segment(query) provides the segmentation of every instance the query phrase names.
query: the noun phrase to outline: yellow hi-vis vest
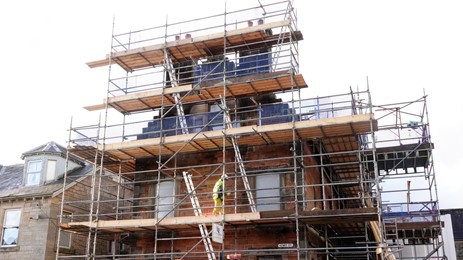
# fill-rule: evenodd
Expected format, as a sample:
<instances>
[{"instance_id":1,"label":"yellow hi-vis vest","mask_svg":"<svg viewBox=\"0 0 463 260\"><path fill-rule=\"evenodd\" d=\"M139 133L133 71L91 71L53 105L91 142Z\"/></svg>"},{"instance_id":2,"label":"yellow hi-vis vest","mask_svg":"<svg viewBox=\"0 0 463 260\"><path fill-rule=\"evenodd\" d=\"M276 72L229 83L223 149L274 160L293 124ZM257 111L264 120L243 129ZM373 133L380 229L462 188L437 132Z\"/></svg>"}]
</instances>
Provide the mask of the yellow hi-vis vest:
<instances>
[{"instance_id":1,"label":"yellow hi-vis vest","mask_svg":"<svg viewBox=\"0 0 463 260\"><path fill-rule=\"evenodd\" d=\"M213 190L213 199L221 198L222 200L223 196L223 181L221 177L215 184Z\"/></svg>"}]
</instances>

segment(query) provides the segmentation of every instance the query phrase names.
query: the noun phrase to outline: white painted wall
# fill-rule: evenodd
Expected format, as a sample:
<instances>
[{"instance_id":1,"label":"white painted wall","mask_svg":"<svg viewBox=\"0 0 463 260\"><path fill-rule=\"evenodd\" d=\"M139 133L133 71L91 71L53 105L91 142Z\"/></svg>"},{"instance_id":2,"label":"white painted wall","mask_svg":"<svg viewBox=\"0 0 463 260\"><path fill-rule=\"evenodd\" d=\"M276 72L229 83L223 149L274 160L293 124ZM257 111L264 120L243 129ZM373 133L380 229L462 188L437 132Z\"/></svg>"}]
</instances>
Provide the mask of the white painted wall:
<instances>
[{"instance_id":1,"label":"white painted wall","mask_svg":"<svg viewBox=\"0 0 463 260\"><path fill-rule=\"evenodd\" d=\"M448 215L442 215L441 219L444 223L444 227L442 230L442 239L444 243L444 247L439 249L433 256L443 256L445 252L445 254L449 260L456 260L456 253L452 226L451 215L447 214ZM421 259L428 255L433 249L433 245L404 245L401 251L395 254L398 259Z\"/></svg>"}]
</instances>

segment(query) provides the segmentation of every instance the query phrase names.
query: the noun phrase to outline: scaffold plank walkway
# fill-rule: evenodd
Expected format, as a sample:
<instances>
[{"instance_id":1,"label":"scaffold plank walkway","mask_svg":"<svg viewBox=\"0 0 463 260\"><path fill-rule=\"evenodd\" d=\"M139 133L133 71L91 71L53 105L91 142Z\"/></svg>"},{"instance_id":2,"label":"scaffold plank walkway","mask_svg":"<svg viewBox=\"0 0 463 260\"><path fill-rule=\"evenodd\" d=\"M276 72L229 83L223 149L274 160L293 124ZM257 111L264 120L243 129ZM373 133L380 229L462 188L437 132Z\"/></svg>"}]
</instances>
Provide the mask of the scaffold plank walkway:
<instances>
[{"instance_id":1,"label":"scaffold plank walkway","mask_svg":"<svg viewBox=\"0 0 463 260\"><path fill-rule=\"evenodd\" d=\"M232 147L231 141L222 142L223 136L235 136L239 145L266 145L269 139L274 143L283 143L292 141L292 130L295 129L297 136L303 140L317 138L345 136L371 132L370 120L373 120L374 131L377 127L377 123L373 115L365 114L348 116L302 121L291 123L285 123L266 125L261 126L253 125L221 130L205 131L199 134L195 133L138 140L98 145L97 150L105 150L105 155L120 161L129 161L138 158L152 157L153 154L170 155L179 152L194 152L206 150L221 149L224 143L226 147ZM90 160L94 157L96 147L81 147L77 146L70 148L70 152L75 156ZM265 135L268 139L263 139L260 135Z\"/></svg>"},{"instance_id":2,"label":"scaffold plank walkway","mask_svg":"<svg viewBox=\"0 0 463 260\"><path fill-rule=\"evenodd\" d=\"M170 106L175 105L174 96L175 94L192 91L190 94L182 97L182 103L187 103L213 99L216 100L220 98L224 95L224 86L223 81L216 81L197 84L192 92L193 86L192 84L169 88L151 90L143 92L111 97L104 100L102 104L92 105L83 107L89 111L105 109L107 101L109 107L114 108L122 113L127 113L159 108L162 106ZM255 94L261 94L295 89L306 88L307 85L302 75L298 74L293 76L286 71L280 72L266 73L255 76L251 76L227 79L226 89L225 93L226 97L240 97ZM294 77L294 85L293 83L292 77Z\"/></svg>"},{"instance_id":3,"label":"scaffold plank walkway","mask_svg":"<svg viewBox=\"0 0 463 260\"><path fill-rule=\"evenodd\" d=\"M62 229L69 230L78 230L92 228L113 233L133 231L155 230L156 228L161 229L190 229L199 224L209 225L222 222L232 225L248 225L258 223L282 223L295 221L295 214L294 210L280 210L276 211L271 211L227 214L223 215L193 216L167 217L158 222L157 218L113 220L102 220L91 222L86 221L82 222L72 222L60 225ZM365 221L375 220L377 213L375 208L358 208L356 209L342 209L318 211L302 211L298 217L302 222L310 224L325 224L330 223L334 224L346 221L356 223L361 223Z\"/></svg>"},{"instance_id":4,"label":"scaffold plank walkway","mask_svg":"<svg viewBox=\"0 0 463 260\"><path fill-rule=\"evenodd\" d=\"M91 68L93 68L110 65L110 62L118 64L127 71L132 71L137 69L164 64L164 48L172 55L172 62L178 62L219 54L223 54L225 41L228 49L232 46L237 46L248 45L253 43L262 42L269 46L276 43L281 40L281 36L269 34L265 31L274 28L288 26L292 23L288 20L284 20L260 25L222 32L186 39L166 42L139 48L130 49L123 51L113 53L104 59L86 63ZM282 39L297 41L303 39L302 34L298 31L287 35Z\"/></svg>"}]
</instances>

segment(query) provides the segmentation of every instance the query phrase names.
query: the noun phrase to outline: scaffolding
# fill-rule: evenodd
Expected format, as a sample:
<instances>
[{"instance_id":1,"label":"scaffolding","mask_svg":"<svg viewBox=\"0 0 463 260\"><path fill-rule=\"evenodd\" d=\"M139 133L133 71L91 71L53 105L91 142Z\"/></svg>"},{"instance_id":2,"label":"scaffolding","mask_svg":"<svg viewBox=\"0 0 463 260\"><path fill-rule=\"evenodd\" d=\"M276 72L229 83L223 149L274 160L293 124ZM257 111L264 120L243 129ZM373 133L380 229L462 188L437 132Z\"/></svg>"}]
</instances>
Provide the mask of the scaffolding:
<instances>
[{"instance_id":1,"label":"scaffolding","mask_svg":"<svg viewBox=\"0 0 463 260\"><path fill-rule=\"evenodd\" d=\"M415 101L381 106L372 104L369 88L325 97L307 98L304 89L308 86L299 71L298 41L303 39L291 1L280 1L254 7L182 22L177 22L128 33L113 35L111 51L104 59L87 63L90 68L109 66L107 96L103 103L84 107L90 111L104 110L104 119L97 124L86 126L71 126L68 152L93 164L95 169L91 181L91 193L87 199L69 198L63 193L60 220L60 231L71 232L86 246L70 255L57 252L57 259L77 258L90 259L407 259L404 249L409 245L423 244L432 245L435 252L426 252L435 259L444 259L440 235L441 227L439 216L430 136L425 96ZM224 181L222 214L213 215L213 184L223 176L229 176ZM413 193L419 198L426 191L427 199L415 203ZM63 221L66 212L73 212L71 221ZM115 181L106 183L100 178L109 176ZM418 113L410 112L417 104L421 106ZM395 183L409 183L405 188ZM393 195L404 193L399 199Z\"/></svg>"}]
</instances>

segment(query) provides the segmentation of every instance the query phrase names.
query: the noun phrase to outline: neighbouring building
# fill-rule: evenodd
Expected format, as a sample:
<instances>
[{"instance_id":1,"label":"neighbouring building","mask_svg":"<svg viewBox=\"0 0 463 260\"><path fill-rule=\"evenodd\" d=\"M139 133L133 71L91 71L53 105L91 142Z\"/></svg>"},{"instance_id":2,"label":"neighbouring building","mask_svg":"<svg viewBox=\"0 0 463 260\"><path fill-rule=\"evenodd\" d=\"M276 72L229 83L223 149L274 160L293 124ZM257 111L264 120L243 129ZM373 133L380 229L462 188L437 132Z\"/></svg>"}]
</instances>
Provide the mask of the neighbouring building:
<instances>
[{"instance_id":1,"label":"neighbouring building","mask_svg":"<svg viewBox=\"0 0 463 260\"><path fill-rule=\"evenodd\" d=\"M22 157L24 164L5 166L0 166L0 222L2 226L1 234L0 259L56 259L56 247L59 246L61 255L68 255L81 254L85 252L86 238L78 235L62 231L59 235L59 244L58 242L59 222L63 223L73 220L74 218L82 220L79 211L88 212L88 209L76 207L76 203L71 207L61 204L64 188L67 201L88 201L91 188L91 183L94 167L71 155L67 157L67 149L54 142L50 142L23 153ZM60 212L64 212L63 217L60 221ZM106 244L103 249L103 252L107 250ZM113 179L103 181L109 183Z\"/></svg>"},{"instance_id":2,"label":"neighbouring building","mask_svg":"<svg viewBox=\"0 0 463 260\"><path fill-rule=\"evenodd\" d=\"M123 259L242 259L259 260L306 259L408 259L420 258L445 259L442 249L442 225L436 200L435 175L425 96L410 101L398 100L392 104L374 104L369 89L318 97L312 93L299 69L299 42L304 38L291 0L236 11L228 10L221 14L113 35L111 51L104 59L87 63L90 68L110 66L109 89L104 103L85 107L90 111L106 109L104 123L87 126L72 126L69 153L117 175L113 200L101 199L102 187L94 184L90 193L94 199L79 208L95 209L82 214L87 220L73 220L59 225L61 229L87 237L86 251L80 257ZM106 239L111 253L97 255L95 238ZM216 184L222 177L223 181L222 193ZM98 179L102 175L97 171L94 176ZM223 201L215 198L223 193ZM65 201L69 207L77 203ZM111 117L118 114L120 122ZM213 214L214 208L223 214Z\"/></svg>"},{"instance_id":3,"label":"neighbouring building","mask_svg":"<svg viewBox=\"0 0 463 260\"><path fill-rule=\"evenodd\" d=\"M440 209L441 215L449 215L451 220L454 240L456 254L457 260L463 260L463 209Z\"/></svg>"}]
</instances>

